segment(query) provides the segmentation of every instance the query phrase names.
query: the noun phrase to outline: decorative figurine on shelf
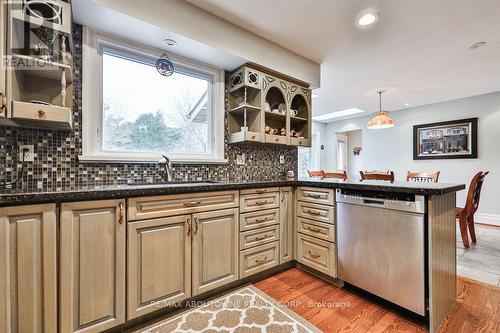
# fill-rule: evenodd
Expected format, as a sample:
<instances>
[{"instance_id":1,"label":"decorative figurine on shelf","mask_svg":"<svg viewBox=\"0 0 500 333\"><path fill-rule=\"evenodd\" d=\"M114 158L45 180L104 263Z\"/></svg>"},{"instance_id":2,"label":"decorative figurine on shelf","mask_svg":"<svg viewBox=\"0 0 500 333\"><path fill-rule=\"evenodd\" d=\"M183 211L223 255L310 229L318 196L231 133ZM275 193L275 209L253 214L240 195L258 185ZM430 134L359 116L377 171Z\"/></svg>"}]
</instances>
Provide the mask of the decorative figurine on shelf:
<instances>
[{"instance_id":1,"label":"decorative figurine on shelf","mask_svg":"<svg viewBox=\"0 0 500 333\"><path fill-rule=\"evenodd\" d=\"M278 107L278 112L283 115L287 114L286 113L286 104L284 103L280 103Z\"/></svg>"},{"instance_id":2,"label":"decorative figurine on shelf","mask_svg":"<svg viewBox=\"0 0 500 333\"><path fill-rule=\"evenodd\" d=\"M269 103L266 101L264 105L264 108L265 112L271 112L271 108Z\"/></svg>"},{"instance_id":3,"label":"decorative figurine on shelf","mask_svg":"<svg viewBox=\"0 0 500 333\"><path fill-rule=\"evenodd\" d=\"M301 131L299 131L295 133L295 137L297 138L301 138L302 136L302 135Z\"/></svg>"},{"instance_id":4,"label":"decorative figurine on shelf","mask_svg":"<svg viewBox=\"0 0 500 333\"><path fill-rule=\"evenodd\" d=\"M296 133L296 130L294 129L292 129L289 134L290 137L294 137Z\"/></svg>"},{"instance_id":5,"label":"decorative figurine on shelf","mask_svg":"<svg viewBox=\"0 0 500 333\"><path fill-rule=\"evenodd\" d=\"M269 127L270 126L266 126L265 129L265 133L267 134L274 135L278 134L278 129Z\"/></svg>"},{"instance_id":6,"label":"decorative figurine on shelf","mask_svg":"<svg viewBox=\"0 0 500 333\"><path fill-rule=\"evenodd\" d=\"M298 111L294 109L292 109L291 108L290 113L292 117L296 117L298 113Z\"/></svg>"},{"instance_id":7,"label":"decorative figurine on shelf","mask_svg":"<svg viewBox=\"0 0 500 333\"><path fill-rule=\"evenodd\" d=\"M362 147L358 146L356 147L354 147L353 150L354 156L359 156L362 149Z\"/></svg>"},{"instance_id":8,"label":"decorative figurine on shelf","mask_svg":"<svg viewBox=\"0 0 500 333\"><path fill-rule=\"evenodd\" d=\"M286 128L282 128L280 131L280 135L282 136L286 136Z\"/></svg>"}]
</instances>

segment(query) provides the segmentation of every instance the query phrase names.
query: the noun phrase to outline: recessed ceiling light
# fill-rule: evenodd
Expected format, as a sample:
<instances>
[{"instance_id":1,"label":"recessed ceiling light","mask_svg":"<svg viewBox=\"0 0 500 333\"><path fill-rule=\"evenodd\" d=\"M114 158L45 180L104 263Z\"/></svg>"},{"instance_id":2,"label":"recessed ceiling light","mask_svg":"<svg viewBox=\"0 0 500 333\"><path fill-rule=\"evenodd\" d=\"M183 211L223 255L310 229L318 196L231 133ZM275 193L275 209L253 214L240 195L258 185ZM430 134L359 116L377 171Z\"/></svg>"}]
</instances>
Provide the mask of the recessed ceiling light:
<instances>
[{"instance_id":1,"label":"recessed ceiling light","mask_svg":"<svg viewBox=\"0 0 500 333\"><path fill-rule=\"evenodd\" d=\"M372 12L365 12L358 17L358 21L357 22L359 26L366 26L374 24L378 19L378 15L376 13Z\"/></svg>"},{"instance_id":2,"label":"recessed ceiling light","mask_svg":"<svg viewBox=\"0 0 500 333\"><path fill-rule=\"evenodd\" d=\"M477 42L473 44L468 48L470 49L476 49L481 47L487 44L488 43L484 41L481 41Z\"/></svg>"},{"instance_id":3,"label":"recessed ceiling light","mask_svg":"<svg viewBox=\"0 0 500 333\"><path fill-rule=\"evenodd\" d=\"M171 47L175 47L177 44L177 42L175 40L171 39L165 39L164 42L167 46Z\"/></svg>"},{"instance_id":4,"label":"recessed ceiling light","mask_svg":"<svg viewBox=\"0 0 500 333\"><path fill-rule=\"evenodd\" d=\"M410 105L410 103L406 103L403 105L408 106Z\"/></svg>"},{"instance_id":5,"label":"recessed ceiling light","mask_svg":"<svg viewBox=\"0 0 500 333\"><path fill-rule=\"evenodd\" d=\"M322 122L326 122L332 120L336 118L348 116L362 113L366 112L364 110L356 108L352 108L344 110L329 113L322 115L314 117L313 116L313 120Z\"/></svg>"}]
</instances>

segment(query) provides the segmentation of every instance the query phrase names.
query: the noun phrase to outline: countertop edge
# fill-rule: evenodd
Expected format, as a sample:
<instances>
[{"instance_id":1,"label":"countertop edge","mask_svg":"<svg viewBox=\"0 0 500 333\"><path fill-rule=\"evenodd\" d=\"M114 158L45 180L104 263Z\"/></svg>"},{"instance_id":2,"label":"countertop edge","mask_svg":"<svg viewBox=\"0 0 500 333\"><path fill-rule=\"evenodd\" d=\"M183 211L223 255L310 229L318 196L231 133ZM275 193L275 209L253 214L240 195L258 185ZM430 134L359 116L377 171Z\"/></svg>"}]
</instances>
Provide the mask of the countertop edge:
<instances>
[{"instance_id":1,"label":"countertop edge","mask_svg":"<svg viewBox=\"0 0 500 333\"><path fill-rule=\"evenodd\" d=\"M180 186L150 187L147 185L142 186L112 185L102 188L74 190L51 192L9 193L0 194L0 207L15 206L33 204L41 204L112 199L123 199L137 197L202 192L246 189L268 187L304 186L337 189L354 189L404 193L420 195L441 195L453 192L457 192L465 189L465 185L461 184L443 184L441 188L408 187L389 184L376 184L348 182L347 183L337 182L329 182L302 180L288 180L284 181L260 181L244 183L218 183L198 185Z\"/></svg>"}]
</instances>

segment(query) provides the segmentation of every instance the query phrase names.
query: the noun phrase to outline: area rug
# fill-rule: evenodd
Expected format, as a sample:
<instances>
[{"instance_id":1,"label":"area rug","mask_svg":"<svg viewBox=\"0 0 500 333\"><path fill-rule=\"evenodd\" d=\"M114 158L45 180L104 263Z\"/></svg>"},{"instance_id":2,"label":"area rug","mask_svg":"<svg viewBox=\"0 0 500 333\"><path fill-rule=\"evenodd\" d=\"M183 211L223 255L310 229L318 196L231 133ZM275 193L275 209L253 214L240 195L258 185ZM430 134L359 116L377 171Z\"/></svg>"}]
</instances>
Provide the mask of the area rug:
<instances>
[{"instance_id":1,"label":"area rug","mask_svg":"<svg viewBox=\"0 0 500 333\"><path fill-rule=\"evenodd\" d=\"M292 311L251 285L244 287L213 300L195 305L199 305L155 324L134 332L162 333L173 332L200 332L213 333L217 332L224 333L258 333L262 332L271 333L315 333L321 331Z\"/></svg>"}]
</instances>

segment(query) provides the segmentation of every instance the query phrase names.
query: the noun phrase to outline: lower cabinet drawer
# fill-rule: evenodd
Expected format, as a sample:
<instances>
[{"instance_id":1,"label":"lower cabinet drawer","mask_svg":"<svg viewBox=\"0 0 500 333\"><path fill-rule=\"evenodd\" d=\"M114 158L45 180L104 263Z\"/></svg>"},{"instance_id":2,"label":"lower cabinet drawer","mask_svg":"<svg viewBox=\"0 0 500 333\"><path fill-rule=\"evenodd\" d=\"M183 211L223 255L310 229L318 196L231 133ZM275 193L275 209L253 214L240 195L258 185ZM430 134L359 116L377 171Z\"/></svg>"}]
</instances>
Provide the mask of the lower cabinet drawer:
<instances>
[{"instance_id":1,"label":"lower cabinet drawer","mask_svg":"<svg viewBox=\"0 0 500 333\"><path fill-rule=\"evenodd\" d=\"M241 251L240 252L240 278L246 277L279 265L279 242L278 241Z\"/></svg>"},{"instance_id":2,"label":"lower cabinet drawer","mask_svg":"<svg viewBox=\"0 0 500 333\"><path fill-rule=\"evenodd\" d=\"M328 223L335 223L334 207L306 202L297 201L297 216L314 220L321 222Z\"/></svg>"},{"instance_id":3,"label":"lower cabinet drawer","mask_svg":"<svg viewBox=\"0 0 500 333\"><path fill-rule=\"evenodd\" d=\"M300 234L297 234L297 253L298 261L303 264L333 277L337 277L335 244L312 237Z\"/></svg>"},{"instance_id":4,"label":"lower cabinet drawer","mask_svg":"<svg viewBox=\"0 0 500 333\"><path fill-rule=\"evenodd\" d=\"M335 224L329 224L308 219L299 217L297 219L297 231L303 234L309 235L315 237L331 242L335 242Z\"/></svg>"},{"instance_id":5,"label":"lower cabinet drawer","mask_svg":"<svg viewBox=\"0 0 500 333\"><path fill-rule=\"evenodd\" d=\"M240 214L240 231L245 231L267 226L276 225L274 224L279 224L279 208L275 208L277 209L272 209L247 213Z\"/></svg>"},{"instance_id":6,"label":"lower cabinet drawer","mask_svg":"<svg viewBox=\"0 0 500 333\"><path fill-rule=\"evenodd\" d=\"M274 241L279 241L279 225L275 225L270 227L260 228L243 232L240 233L240 249L242 250Z\"/></svg>"}]
</instances>

